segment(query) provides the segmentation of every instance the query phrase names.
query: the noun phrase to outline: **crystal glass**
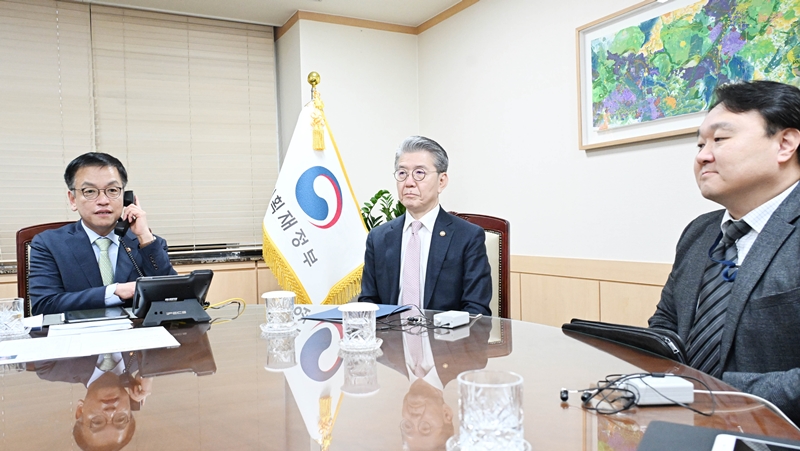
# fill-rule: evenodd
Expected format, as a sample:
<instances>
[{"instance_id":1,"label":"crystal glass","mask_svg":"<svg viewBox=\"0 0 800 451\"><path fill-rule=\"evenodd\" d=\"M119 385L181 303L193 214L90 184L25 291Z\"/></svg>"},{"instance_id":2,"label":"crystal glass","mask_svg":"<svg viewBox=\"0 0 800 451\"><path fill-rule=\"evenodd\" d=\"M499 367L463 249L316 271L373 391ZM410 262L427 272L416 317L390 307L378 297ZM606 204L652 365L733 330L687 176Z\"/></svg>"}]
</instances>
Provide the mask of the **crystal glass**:
<instances>
[{"instance_id":1,"label":"crystal glass","mask_svg":"<svg viewBox=\"0 0 800 451\"><path fill-rule=\"evenodd\" d=\"M299 334L299 331L294 330L284 333L263 333L261 337L267 340L267 362L264 368L269 371L283 371L296 365L296 351L295 342L296 338Z\"/></svg>"},{"instance_id":2,"label":"crystal glass","mask_svg":"<svg viewBox=\"0 0 800 451\"><path fill-rule=\"evenodd\" d=\"M296 297L295 293L288 291L274 291L262 294L262 298L265 300L266 308L266 323L261 328L266 332L285 332L294 328L295 324L293 317L294 302Z\"/></svg>"},{"instance_id":3,"label":"crystal glass","mask_svg":"<svg viewBox=\"0 0 800 451\"><path fill-rule=\"evenodd\" d=\"M344 383L341 388L342 392L352 396L368 396L377 393L380 387L378 383L378 379L377 358L382 354L380 349L374 351L354 352L340 351L339 355L343 358L344 378Z\"/></svg>"},{"instance_id":4,"label":"crystal glass","mask_svg":"<svg viewBox=\"0 0 800 451\"><path fill-rule=\"evenodd\" d=\"M0 337L16 336L24 334L25 330L23 322L23 311L24 301L20 298L9 298L5 299L0 299Z\"/></svg>"},{"instance_id":5,"label":"crystal glass","mask_svg":"<svg viewBox=\"0 0 800 451\"><path fill-rule=\"evenodd\" d=\"M460 373L458 377L460 426L458 436L447 441L447 450L473 451L496 450L510 451L517 450L521 451L530 449L530 445L524 440L523 417L523 378L516 373L490 370L477 370Z\"/></svg>"},{"instance_id":6,"label":"crystal glass","mask_svg":"<svg viewBox=\"0 0 800 451\"><path fill-rule=\"evenodd\" d=\"M382 340L376 338L376 313L378 306L374 304L366 302L354 302L340 306L339 309L342 313L342 319L344 334L340 344L340 349L347 351L367 351L376 349L380 347Z\"/></svg>"}]
</instances>

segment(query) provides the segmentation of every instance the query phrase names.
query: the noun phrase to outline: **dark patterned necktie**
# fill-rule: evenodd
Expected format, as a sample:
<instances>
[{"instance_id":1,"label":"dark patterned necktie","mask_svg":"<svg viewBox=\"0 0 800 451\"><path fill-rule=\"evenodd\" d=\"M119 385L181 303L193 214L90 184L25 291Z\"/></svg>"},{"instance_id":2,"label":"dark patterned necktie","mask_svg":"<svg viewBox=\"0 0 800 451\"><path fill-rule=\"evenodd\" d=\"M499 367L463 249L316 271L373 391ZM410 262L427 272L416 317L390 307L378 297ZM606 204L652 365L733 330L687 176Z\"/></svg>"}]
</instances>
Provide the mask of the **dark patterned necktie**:
<instances>
[{"instance_id":1,"label":"dark patterned necktie","mask_svg":"<svg viewBox=\"0 0 800 451\"><path fill-rule=\"evenodd\" d=\"M720 359L720 348L721 340L729 298L738 267L733 265L737 263L737 252L736 241L750 231L751 227L743 221L727 221L723 226L723 237L711 253L711 260L705 270L702 281L694 324L690 332L688 342L689 348L687 352L690 366L716 377L721 377L722 363Z\"/></svg>"}]
</instances>

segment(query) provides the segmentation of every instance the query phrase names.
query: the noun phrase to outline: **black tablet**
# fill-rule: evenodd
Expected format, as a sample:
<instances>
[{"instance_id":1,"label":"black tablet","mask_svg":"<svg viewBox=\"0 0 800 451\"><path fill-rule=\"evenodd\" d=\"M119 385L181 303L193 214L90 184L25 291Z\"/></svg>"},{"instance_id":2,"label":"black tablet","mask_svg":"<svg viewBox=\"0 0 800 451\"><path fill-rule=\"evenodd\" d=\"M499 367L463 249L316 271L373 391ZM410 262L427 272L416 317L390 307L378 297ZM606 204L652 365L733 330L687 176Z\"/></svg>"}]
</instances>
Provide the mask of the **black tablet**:
<instances>
[{"instance_id":1,"label":"black tablet","mask_svg":"<svg viewBox=\"0 0 800 451\"><path fill-rule=\"evenodd\" d=\"M93 321L128 318L130 317L121 305L116 307L109 307L105 308L71 311L67 311L64 316L64 321L67 323L75 323Z\"/></svg>"}]
</instances>

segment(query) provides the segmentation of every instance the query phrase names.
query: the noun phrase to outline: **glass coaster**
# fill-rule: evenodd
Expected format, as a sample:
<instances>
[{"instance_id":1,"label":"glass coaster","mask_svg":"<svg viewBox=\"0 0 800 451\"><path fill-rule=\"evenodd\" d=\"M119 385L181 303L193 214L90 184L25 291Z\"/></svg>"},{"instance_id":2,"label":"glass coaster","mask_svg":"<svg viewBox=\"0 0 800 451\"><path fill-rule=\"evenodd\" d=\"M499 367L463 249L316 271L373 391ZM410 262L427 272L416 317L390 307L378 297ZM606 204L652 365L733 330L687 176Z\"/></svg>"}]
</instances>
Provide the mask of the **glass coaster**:
<instances>
[{"instance_id":1,"label":"glass coaster","mask_svg":"<svg viewBox=\"0 0 800 451\"><path fill-rule=\"evenodd\" d=\"M367 352L374 351L381 348L383 340L377 337L373 345L368 347L354 347L346 345L341 339L339 345L339 349L346 352Z\"/></svg>"}]
</instances>

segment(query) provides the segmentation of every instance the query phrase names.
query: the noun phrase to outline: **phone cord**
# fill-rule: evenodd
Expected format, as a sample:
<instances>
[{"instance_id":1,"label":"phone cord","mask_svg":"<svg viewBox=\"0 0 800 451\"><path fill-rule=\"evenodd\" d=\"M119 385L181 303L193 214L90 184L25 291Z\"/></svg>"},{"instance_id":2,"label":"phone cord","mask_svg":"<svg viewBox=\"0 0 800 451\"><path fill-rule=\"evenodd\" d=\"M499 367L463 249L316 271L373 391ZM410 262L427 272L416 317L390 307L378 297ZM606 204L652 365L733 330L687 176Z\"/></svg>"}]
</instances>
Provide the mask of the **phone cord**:
<instances>
[{"instance_id":1,"label":"phone cord","mask_svg":"<svg viewBox=\"0 0 800 451\"><path fill-rule=\"evenodd\" d=\"M122 245L133 265L140 277L144 277L143 273L139 267L131 253L130 249L121 237L120 238L120 242Z\"/></svg>"}]
</instances>

